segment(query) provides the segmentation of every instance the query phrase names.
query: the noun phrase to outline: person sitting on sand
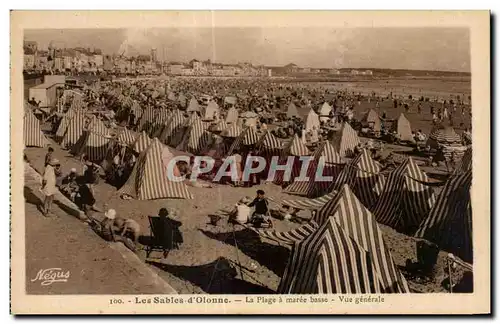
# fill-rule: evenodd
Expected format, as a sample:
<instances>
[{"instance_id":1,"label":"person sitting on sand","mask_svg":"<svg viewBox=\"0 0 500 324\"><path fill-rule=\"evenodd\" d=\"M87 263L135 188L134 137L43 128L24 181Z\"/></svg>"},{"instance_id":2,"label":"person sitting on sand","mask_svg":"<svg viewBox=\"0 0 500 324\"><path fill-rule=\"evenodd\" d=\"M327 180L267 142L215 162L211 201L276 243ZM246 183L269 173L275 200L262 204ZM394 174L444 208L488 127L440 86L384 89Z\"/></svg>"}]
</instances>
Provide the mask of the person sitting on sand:
<instances>
[{"instance_id":1,"label":"person sitting on sand","mask_svg":"<svg viewBox=\"0 0 500 324\"><path fill-rule=\"evenodd\" d=\"M269 223L270 221L268 218L268 211L269 213L268 202L265 196L265 192L262 190L257 190L257 195L255 199L247 206L250 207L255 207L255 209L250 220L256 227L260 227L262 223L266 222Z\"/></svg>"},{"instance_id":2,"label":"person sitting on sand","mask_svg":"<svg viewBox=\"0 0 500 324\"><path fill-rule=\"evenodd\" d=\"M232 212L231 212L229 217L231 221L232 220L233 220L238 223L243 224L248 223L250 219L250 215L251 209L248 205L251 201L251 198L246 196L239 200Z\"/></svg>"},{"instance_id":3,"label":"person sitting on sand","mask_svg":"<svg viewBox=\"0 0 500 324\"><path fill-rule=\"evenodd\" d=\"M62 179L60 187L60 191L66 196L70 198L70 200L74 201L76 195L78 190L77 176L76 169L72 168L67 176Z\"/></svg>"},{"instance_id":4,"label":"person sitting on sand","mask_svg":"<svg viewBox=\"0 0 500 324\"><path fill-rule=\"evenodd\" d=\"M130 238L136 245L138 242L141 231L141 228L139 224L134 220L129 218L125 219L121 217L117 216L114 221L114 225L118 230L121 236L125 238Z\"/></svg>"}]
</instances>

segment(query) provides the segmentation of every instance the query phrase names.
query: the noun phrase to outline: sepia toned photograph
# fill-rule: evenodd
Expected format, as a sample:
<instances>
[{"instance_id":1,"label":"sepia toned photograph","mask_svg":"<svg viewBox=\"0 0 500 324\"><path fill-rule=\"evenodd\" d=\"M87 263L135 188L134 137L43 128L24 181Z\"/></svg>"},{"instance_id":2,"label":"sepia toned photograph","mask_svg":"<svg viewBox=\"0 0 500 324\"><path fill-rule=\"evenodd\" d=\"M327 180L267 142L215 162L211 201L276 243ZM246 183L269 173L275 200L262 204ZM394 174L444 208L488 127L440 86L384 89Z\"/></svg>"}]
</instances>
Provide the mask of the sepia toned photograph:
<instances>
[{"instance_id":1,"label":"sepia toned photograph","mask_svg":"<svg viewBox=\"0 0 500 324\"><path fill-rule=\"evenodd\" d=\"M58 12L14 11L11 15L12 27L11 50L12 182L12 250L13 309L14 313L169 313L265 314L406 313L425 309L432 313L489 313L490 267L489 152L489 12L216 12ZM149 16L148 25L132 23Z\"/></svg>"}]
</instances>

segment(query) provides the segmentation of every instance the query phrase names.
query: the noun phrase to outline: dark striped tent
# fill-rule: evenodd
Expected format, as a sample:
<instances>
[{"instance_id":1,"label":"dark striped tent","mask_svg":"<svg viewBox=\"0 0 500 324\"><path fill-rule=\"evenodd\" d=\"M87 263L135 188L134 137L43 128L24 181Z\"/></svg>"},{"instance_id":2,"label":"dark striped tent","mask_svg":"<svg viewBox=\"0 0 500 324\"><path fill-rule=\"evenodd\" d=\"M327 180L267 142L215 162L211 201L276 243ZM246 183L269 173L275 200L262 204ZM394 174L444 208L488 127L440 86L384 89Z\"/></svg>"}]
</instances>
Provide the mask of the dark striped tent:
<instances>
[{"instance_id":1,"label":"dark striped tent","mask_svg":"<svg viewBox=\"0 0 500 324\"><path fill-rule=\"evenodd\" d=\"M155 122L156 113L155 109L151 106L145 109L139 121L138 130L139 131L144 131L149 134L152 129Z\"/></svg>"},{"instance_id":2,"label":"dark striped tent","mask_svg":"<svg viewBox=\"0 0 500 324\"><path fill-rule=\"evenodd\" d=\"M75 143L71 149L71 153L77 156L85 154L90 160L96 163L100 163L105 158L108 148L110 141L110 136L108 136L108 130L104 123L96 117L94 115L93 119L89 125L88 130L83 132L79 140Z\"/></svg>"},{"instance_id":3,"label":"dark striped tent","mask_svg":"<svg viewBox=\"0 0 500 324\"><path fill-rule=\"evenodd\" d=\"M349 125L349 123L344 122L339 135L335 137L333 141L335 149L339 153L341 157L352 157L354 154L355 148L361 143L356 131Z\"/></svg>"},{"instance_id":4,"label":"dark striped tent","mask_svg":"<svg viewBox=\"0 0 500 324\"><path fill-rule=\"evenodd\" d=\"M41 129L39 120L35 116L30 109L25 109L24 119L23 124L24 144L26 148L31 146L36 147L43 147L48 144L47 140Z\"/></svg>"},{"instance_id":5,"label":"dark striped tent","mask_svg":"<svg viewBox=\"0 0 500 324\"><path fill-rule=\"evenodd\" d=\"M425 185L429 180L426 174L422 171L411 157L407 157L399 166L387 175L381 195L373 209L373 213L379 223L389 226L399 231L412 235L429 212L435 202L435 197L433 187Z\"/></svg>"},{"instance_id":6,"label":"dark striped tent","mask_svg":"<svg viewBox=\"0 0 500 324\"><path fill-rule=\"evenodd\" d=\"M259 141L255 145L258 155L262 157L266 160L266 164L264 169L261 174L266 178L269 173L270 165L273 157L280 157L282 150L282 144L280 140L269 131L267 129L264 134L260 137Z\"/></svg>"},{"instance_id":7,"label":"dark striped tent","mask_svg":"<svg viewBox=\"0 0 500 324\"><path fill-rule=\"evenodd\" d=\"M302 141L296 134L294 136L288 144L286 144L282 151L280 158L278 160L278 165L286 165L289 158L293 159L292 167L290 170L290 178L285 180L285 174L288 170L287 171L281 170L277 170L274 177L273 182L278 185L283 185L286 183L291 183L296 177L300 175L302 164L300 157L305 156L310 156L310 152L306 145Z\"/></svg>"},{"instance_id":8,"label":"dark striped tent","mask_svg":"<svg viewBox=\"0 0 500 324\"><path fill-rule=\"evenodd\" d=\"M315 214L313 218L320 226L334 219L346 234L368 253L371 259L378 278L380 278L381 290L386 293L407 293L409 290L406 280L395 265L390 252L384 241L382 233L373 215L357 198L347 185L343 185L336 196Z\"/></svg>"},{"instance_id":9,"label":"dark striped tent","mask_svg":"<svg viewBox=\"0 0 500 324\"><path fill-rule=\"evenodd\" d=\"M257 230L260 237L263 238L278 242L285 245L292 246L296 243L302 241L313 233L319 228L318 224L314 221L310 221L299 227L290 231L284 232L279 232L275 230Z\"/></svg>"},{"instance_id":10,"label":"dark striped tent","mask_svg":"<svg viewBox=\"0 0 500 324\"><path fill-rule=\"evenodd\" d=\"M61 146L67 148L71 148L80 138L83 133L85 124L85 116L81 113L75 113L74 117L72 118L65 135L61 143Z\"/></svg>"},{"instance_id":11,"label":"dark striped tent","mask_svg":"<svg viewBox=\"0 0 500 324\"><path fill-rule=\"evenodd\" d=\"M309 210L313 211L321 209L324 205L336 196L337 192L333 192L329 193L320 197L314 198L310 198L288 199L284 199L281 201L281 205L286 206L301 210Z\"/></svg>"},{"instance_id":12,"label":"dark striped tent","mask_svg":"<svg viewBox=\"0 0 500 324\"><path fill-rule=\"evenodd\" d=\"M152 139L149 137L145 131L142 131L138 137L136 139L132 146L133 151L139 154L146 150L150 145L152 143Z\"/></svg>"},{"instance_id":13,"label":"dark striped tent","mask_svg":"<svg viewBox=\"0 0 500 324\"><path fill-rule=\"evenodd\" d=\"M466 172L454 175L447 181L442 191L438 196L434 206L427 217L423 221L414 237L425 239L438 245L440 249L452 253L467 262L472 263L473 259L472 215L470 190L472 181L472 169Z\"/></svg>"},{"instance_id":14,"label":"dark striped tent","mask_svg":"<svg viewBox=\"0 0 500 324\"><path fill-rule=\"evenodd\" d=\"M379 164L371 158L370 153L363 148L360 153L343 168L333 185L331 190L339 191L345 183L347 184L355 194L364 206L370 209L373 207L381 193L384 185L385 177L380 172L381 169Z\"/></svg>"},{"instance_id":15,"label":"dark striped tent","mask_svg":"<svg viewBox=\"0 0 500 324\"><path fill-rule=\"evenodd\" d=\"M295 244L292 249L291 256L277 290L278 294L354 294L381 293L380 279L377 274L370 254L344 231L334 218L329 219L317 230L304 240Z\"/></svg>"},{"instance_id":16,"label":"dark striped tent","mask_svg":"<svg viewBox=\"0 0 500 324\"><path fill-rule=\"evenodd\" d=\"M472 147L473 146L469 146L462 157L461 161L460 162L455 169L453 173L455 175L459 174L464 173L472 169L473 160Z\"/></svg>"},{"instance_id":17,"label":"dark striped tent","mask_svg":"<svg viewBox=\"0 0 500 324\"><path fill-rule=\"evenodd\" d=\"M313 158L308 167L307 181L300 181L297 179L285 188L284 192L291 194L301 195L313 198L326 194L331 186L332 181L334 181L341 171L344 164L339 154L336 152L334 147L327 141L322 141L313 154ZM319 181L319 176L328 177L333 177L331 181Z\"/></svg>"},{"instance_id":18,"label":"dark striped tent","mask_svg":"<svg viewBox=\"0 0 500 324\"><path fill-rule=\"evenodd\" d=\"M161 142L167 145L174 147L178 145L182 139L183 134L184 126L186 119L181 111L177 110L172 114L167 124L164 127L162 132L159 138Z\"/></svg>"},{"instance_id":19,"label":"dark striped tent","mask_svg":"<svg viewBox=\"0 0 500 324\"><path fill-rule=\"evenodd\" d=\"M194 154L201 154L207 151L210 147L212 140L212 135L208 130L208 124L203 122L198 116L192 122L191 126L188 126L184 134L184 136L180 144L175 148L180 151L185 151Z\"/></svg>"},{"instance_id":20,"label":"dark striped tent","mask_svg":"<svg viewBox=\"0 0 500 324\"><path fill-rule=\"evenodd\" d=\"M150 146L140 154L129 178L123 187L118 190L118 194L122 196L126 195L135 199L142 200L146 200L170 198L192 199L193 198L184 182L177 182L167 176L168 172L167 168L174 154L170 152L168 147L161 144L157 138L154 138Z\"/></svg>"},{"instance_id":21,"label":"dark striped tent","mask_svg":"<svg viewBox=\"0 0 500 324\"><path fill-rule=\"evenodd\" d=\"M127 128L123 128L121 132L119 134L116 139L117 142L123 145L131 145L136 141L138 134L132 131Z\"/></svg>"},{"instance_id":22,"label":"dark striped tent","mask_svg":"<svg viewBox=\"0 0 500 324\"><path fill-rule=\"evenodd\" d=\"M260 137L255 127L251 126L247 126L233 142L230 147L228 151L228 156L235 152L239 152L251 146L255 146L259 141Z\"/></svg>"}]
</instances>

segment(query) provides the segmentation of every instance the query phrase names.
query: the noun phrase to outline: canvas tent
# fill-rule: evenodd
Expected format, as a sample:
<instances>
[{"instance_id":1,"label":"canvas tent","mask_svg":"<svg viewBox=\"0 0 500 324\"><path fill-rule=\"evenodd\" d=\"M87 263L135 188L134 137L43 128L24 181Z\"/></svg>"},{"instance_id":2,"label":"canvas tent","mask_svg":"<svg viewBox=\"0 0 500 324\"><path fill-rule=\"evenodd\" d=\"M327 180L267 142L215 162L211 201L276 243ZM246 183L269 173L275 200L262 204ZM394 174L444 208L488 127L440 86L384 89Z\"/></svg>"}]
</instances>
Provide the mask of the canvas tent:
<instances>
[{"instance_id":1,"label":"canvas tent","mask_svg":"<svg viewBox=\"0 0 500 324\"><path fill-rule=\"evenodd\" d=\"M320 107L319 112L320 120L325 122L329 120L330 118L330 114L332 110L332 107L327 103L329 102L324 102L322 106Z\"/></svg>"},{"instance_id":2,"label":"canvas tent","mask_svg":"<svg viewBox=\"0 0 500 324\"><path fill-rule=\"evenodd\" d=\"M380 132L381 130L381 120L379 114L373 109L371 109L367 112L366 112L361 121L362 126L371 128L374 132Z\"/></svg>"},{"instance_id":3,"label":"canvas tent","mask_svg":"<svg viewBox=\"0 0 500 324\"><path fill-rule=\"evenodd\" d=\"M294 103L292 102L291 102L288 107L287 112L287 118L297 117L301 117L300 116L296 107Z\"/></svg>"},{"instance_id":4,"label":"canvas tent","mask_svg":"<svg viewBox=\"0 0 500 324\"><path fill-rule=\"evenodd\" d=\"M309 150L299 137L295 134L291 141L285 145L282 151L281 155L279 159L279 165L286 165L289 157L292 157L293 161L291 169L283 170L277 170L275 174L274 181L275 184L282 185L286 182L290 183L294 181L295 177L299 176L301 171L302 165L301 156L310 156ZM291 172L288 181L285 177L285 173Z\"/></svg>"},{"instance_id":5,"label":"canvas tent","mask_svg":"<svg viewBox=\"0 0 500 324\"><path fill-rule=\"evenodd\" d=\"M306 132L315 129L319 131L320 127L320 123L319 119L318 114L315 113L313 109L310 109L310 110L307 116L306 115L305 128Z\"/></svg>"},{"instance_id":6,"label":"canvas tent","mask_svg":"<svg viewBox=\"0 0 500 324\"><path fill-rule=\"evenodd\" d=\"M410 293L406 280L395 265L389 249L386 245L381 231L373 216L367 208L362 205L351 191L348 186L344 185L333 199L326 203L315 215L312 219L320 226L317 230L304 240L295 244L284 274L278 288L278 292L284 294L288 293L301 294L324 293Z\"/></svg>"},{"instance_id":7,"label":"canvas tent","mask_svg":"<svg viewBox=\"0 0 500 324\"><path fill-rule=\"evenodd\" d=\"M339 134L334 138L333 142L335 148L339 153L341 157L350 157L354 155L355 149L360 143L360 140L358 136L356 131L348 124L350 123L344 122Z\"/></svg>"},{"instance_id":8,"label":"canvas tent","mask_svg":"<svg viewBox=\"0 0 500 324\"><path fill-rule=\"evenodd\" d=\"M410 123L403 113L402 113L396 121L392 126L392 131L395 132L398 139L403 142L407 142L414 143L415 141L414 137L413 136Z\"/></svg>"},{"instance_id":9,"label":"canvas tent","mask_svg":"<svg viewBox=\"0 0 500 324\"><path fill-rule=\"evenodd\" d=\"M185 183L181 181L174 181L174 179L167 174L172 170L173 175L178 176L175 166L168 168L171 161L174 156L167 146L161 144L157 138L154 138L149 147L140 154L129 178L123 187L118 190L118 194L140 200L164 199L173 198L192 199L193 197L190 193Z\"/></svg>"},{"instance_id":10,"label":"canvas tent","mask_svg":"<svg viewBox=\"0 0 500 324\"><path fill-rule=\"evenodd\" d=\"M215 101L211 100L208 104L204 111L203 115L203 119L206 120L216 120L219 118L220 114L220 109L218 105Z\"/></svg>"},{"instance_id":11,"label":"canvas tent","mask_svg":"<svg viewBox=\"0 0 500 324\"><path fill-rule=\"evenodd\" d=\"M472 170L468 170L467 172L451 176L438 196L434 205L429 214L422 223L415 236L436 243L440 249L453 254L465 261L471 263L473 262L473 250L471 196L470 191L472 180Z\"/></svg>"},{"instance_id":12,"label":"canvas tent","mask_svg":"<svg viewBox=\"0 0 500 324\"><path fill-rule=\"evenodd\" d=\"M208 125L198 118L195 118L191 123L186 129L182 140L180 144L176 147L177 150L189 152L193 154L199 154L203 153L209 149L212 139L211 134L207 131Z\"/></svg>"},{"instance_id":13,"label":"canvas tent","mask_svg":"<svg viewBox=\"0 0 500 324\"><path fill-rule=\"evenodd\" d=\"M41 129L39 120L35 116L30 109L25 109L23 124L24 144L25 147L33 146L36 147L43 147L48 144L48 141L43 133Z\"/></svg>"},{"instance_id":14,"label":"canvas tent","mask_svg":"<svg viewBox=\"0 0 500 324\"><path fill-rule=\"evenodd\" d=\"M373 212L378 222L408 234L413 234L416 230L422 221L428 214L435 202L435 197L433 187L423 184L429 181L427 175L422 171L411 157L408 157L395 169L386 176L385 184L377 203L374 207Z\"/></svg>"},{"instance_id":15,"label":"canvas tent","mask_svg":"<svg viewBox=\"0 0 500 324\"><path fill-rule=\"evenodd\" d=\"M344 163L339 154L335 150L333 146L328 141L324 141L319 144L312 156L312 159L309 164L307 173L308 181L300 181L297 179L285 188L284 192L291 194L306 196L312 198L326 194L331 186L331 182L336 180L336 178L342 169ZM326 177L332 177L331 181L327 180L320 181L319 176Z\"/></svg>"},{"instance_id":16,"label":"canvas tent","mask_svg":"<svg viewBox=\"0 0 500 324\"><path fill-rule=\"evenodd\" d=\"M136 139L132 146L132 148L135 152L139 154L148 148L152 141L152 139L148 136L146 132L142 131Z\"/></svg>"},{"instance_id":17,"label":"canvas tent","mask_svg":"<svg viewBox=\"0 0 500 324\"><path fill-rule=\"evenodd\" d=\"M197 98L192 97L190 100L189 104L186 111L189 112L200 112L201 110L201 109L197 100L195 99Z\"/></svg>"},{"instance_id":18,"label":"canvas tent","mask_svg":"<svg viewBox=\"0 0 500 324\"><path fill-rule=\"evenodd\" d=\"M186 122L186 118L185 118L180 110L176 110L164 126L160 136L159 137L160 141L163 143L174 147L178 145L182 139L184 126Z\"/></svg>"},{"instance_id":19,"label":"canvas tent","mask_svg":"<svg viewBox=\"0 0 500 324\"><path fill-rule=\"evenodd\" d=\"M370 209L378 199L383 189L385 177L380 173L381 169L380 165L376 161L371 158L370 153L363 148L360 153L343 168L333 185L330 191L339 191L343 185L347 184L355 194L363 205Z\"/></svg>"},{"instance_id":20,"label":"canvas tent","mask_svg":"<svg viewBox=\"0 0 500 324\"><path fill-rule=\"evenodd\" d=\"M85 124L85 118L83 113L75 113L69 124L68 128L61 142L61 146L67 148L71 148L79 139L83 133Z\"/></svg>"},{"instance_id":21,"label":"canvas tent","mask_svg":"<svg viewBox=\"0 0 500 324\"><path fill-rule=\"evenodd\" d=\"M108 134L108 129L102 121L98 119L95 116L89 125L88 130L83 132L79 140L73 146L71 150L74 155L79 156L85 154L91 162L99 163L105 158L109 143L111 138Z\"/></svg>"},{"instance_id":22,"label":"canvas tent","mask_svg":"<svg viewBox=\"0 0 500 324\"><path fill-rule=\"evenodd\" d=\"M236 123L238 120L239 115L237 109L234 107L232 107L228 110L227 115L225 120L227 124L231 123Z\"/></svg>"}]
</instances>

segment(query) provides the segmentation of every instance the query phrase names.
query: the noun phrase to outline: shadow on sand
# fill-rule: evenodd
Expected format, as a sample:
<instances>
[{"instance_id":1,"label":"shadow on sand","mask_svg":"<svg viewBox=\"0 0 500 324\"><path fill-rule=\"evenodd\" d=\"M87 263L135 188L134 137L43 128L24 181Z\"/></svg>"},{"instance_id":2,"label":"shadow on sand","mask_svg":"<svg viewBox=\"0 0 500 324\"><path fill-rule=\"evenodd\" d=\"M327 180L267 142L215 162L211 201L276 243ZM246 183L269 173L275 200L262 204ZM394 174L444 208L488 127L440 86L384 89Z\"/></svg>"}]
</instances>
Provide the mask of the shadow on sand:
<instances>
[{"instance_id":1,"label":"shadow on sand","mask_svg":"<svg viewBox=\"0 0 500 324\"><path fill-rule=\"evenodd\" d=\"M240 251L267 268L272 271L277 275L281 277L283 274L289 258L290 250L285 247L262 242L259 237L254 231L247 229L236 231L235 230L236 244L232 232L216 233L199 229L203 234L210 238L233 246L237 246Z\"/></svg>"},{"instance_id":2,"label":"shadow on sand","mask_svg":"<svg viewBox=\"0 0 500 324\"><path fill-rule=\"evenodd\" d=\"M168 272L199 287L205 292L211 294L275 294L273 290L247 281L236 278L237 274L237 265L225 258L221 257L208 264L193 266L187 266L171 265L155 261L146 261L164 271Z\"/></svg>"}]
</instances>

